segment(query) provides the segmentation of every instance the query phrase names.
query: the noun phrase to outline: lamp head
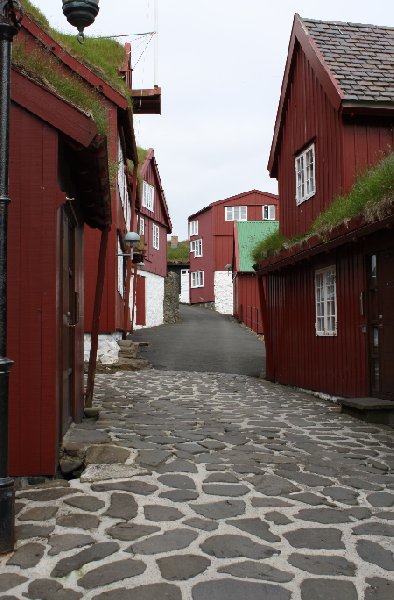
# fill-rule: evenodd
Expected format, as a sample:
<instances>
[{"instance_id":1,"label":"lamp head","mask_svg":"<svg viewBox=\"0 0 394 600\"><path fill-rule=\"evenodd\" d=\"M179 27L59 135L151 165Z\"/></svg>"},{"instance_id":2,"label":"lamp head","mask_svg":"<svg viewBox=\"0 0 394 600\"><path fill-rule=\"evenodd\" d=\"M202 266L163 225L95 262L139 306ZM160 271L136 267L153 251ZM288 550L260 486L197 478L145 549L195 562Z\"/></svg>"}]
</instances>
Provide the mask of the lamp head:
<instances>
[{"instance_id":1,"label":"lamp head","mask_svg":"<svg viewBox=\"0 0 394 600\"><path fill-rule=\"evenodd\" d=\"M99 11L99 5L98 7L99 0L63 0L63 12L70 24L78 29L79 34L83 39L84 33L84 28L90 26L94 21Z\"/></svg>"},{"instance_id":2,"label":"lamp head","mask_svg":"<svg viewBox=\"0 0 394 600\"><path fill-rule=\"evenodd\" d=\"M135 232L127 232L125 236L124 237L124 243L134 246L136 244L140 241L140 236Z\"/></svg>"}]
</instances>

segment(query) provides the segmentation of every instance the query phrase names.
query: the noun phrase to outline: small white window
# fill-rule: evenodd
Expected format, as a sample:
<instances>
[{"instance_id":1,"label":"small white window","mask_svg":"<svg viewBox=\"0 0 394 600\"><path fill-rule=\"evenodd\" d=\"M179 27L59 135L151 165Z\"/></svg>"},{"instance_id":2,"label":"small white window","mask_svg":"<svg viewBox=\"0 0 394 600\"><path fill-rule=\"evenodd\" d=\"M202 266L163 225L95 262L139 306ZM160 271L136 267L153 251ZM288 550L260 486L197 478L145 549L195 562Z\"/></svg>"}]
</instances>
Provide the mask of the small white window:
<instances>
[{"instance_id":1,"label":"small white window","mask_svg":"<svg viewBox=\"0 0 394 600\"><path fill-rule=\"evenodd\" d=\"M194 240L192 241L190 241L190 252L195 252L196 248L196 241Z\"/></svg>"},{"instance_id":2,"label":"small white window","mask_svg":"<svg viewBox=\"0 0 394 600\"><path fill-rule=\"evenodd\" d=\"M247 221L247 207L245 206L227 206L229 207L225 207L225 220L228 221Z\"/></svg>"},{"instance_id":3,"label":"small white window","mask_svg":"<svg viewBox=\"0 0 394 600\"><path fill-rule=\"evenodd\" d=\"M118 272L118 291L120 295L124 298L124 289L125 265L124 258L122 255L123 253L121 245L119 235L118 237Z\"/></svg>"},{"instance_id":4,"label":"small white window","mask_svg":"<svg viewBox=\"0 0 394 600\"><path fill-rule=\"evenodd\" d=\"M189 224L189 237L194 235L198 235L198 221L190 221Z\"/></svg>"},{"instance_id":5,"label":"small white window","mask_svg":"<svg viewBox=\"0 0 394 600\"><path fill-rule=\"evenodd\" d=\"M143 181L143 191L142 206L146 208L153 213L154 209L154 187L146 182L147 181Z\"/></svg>"},{"instance_id":6,"label":"small white window","mask_svg":"<svg viewBox=\"0 0 394 600\"><path fill-rule=\"evenodd\" d=\"M329 267L315 272L315 291L316 313L316 335L321 336L333 336L337 334L337 312L336 289L336 269L334 265Z\"/></svg>"},{"instance_id":7,"label":"small white window","mask_svg":"<svg viewBox=\"0 0 394 600\"><path fill-rule=\"evenodd\" d=\"M140 217L140 222L139 235L142 236L144 235L145 231L145 220L141 215Z\"/></svg>"},{"instance_id":8,"label":"small white window","mask_svg":"<svg viewBox=\"0 0 394 600\"><path fill-rule=\"evenodd\" d=\"M203 255L202 243L202 239L199 239L195 241L195 257L202 257Z\"/></svg>"},{"instance_id":9,"label":"small white window","mask_svg":"<svg viewBox=\"0 0 394 600\"><path fill-rule=\"evenodd\" d=\"M152 244L154 249L159 250L159 239L160 241L159 227L155 224L153 222L152 227L153 227L152 232L153 235L152 236L153 239Z\"/></svg>"},{"instance_id":10,"label":"small white window","mask_svg":"<svg viewBox=\"0 0 394 600\"><path fill-rule=\"evenodd\" d=\"M204 287L204 272L202 271L197 271L195 272L191 272L191 287L193 288Z\"/></svg>"},{"instance_id":11,"label":"small white window","mask_svg":"<svg viewBox=\"0 0 394 600\"><path fill-rule=\"evenodd\" d=\"M263 217L262 215L263 220L275 220L275 205L265 205L262 207L263 211Z\"/></svg>"},{"instance_id":12,"label":"small white window","mask_svg":"<svg viewBox=\"0 0 394 600\"><path fill-rule=\"evenodd\" d=\"M296 190L296 203L298 205L311 197L315 194L315 145L313 143L295 158L295 168Z\"/></svg>"}]
</instances>

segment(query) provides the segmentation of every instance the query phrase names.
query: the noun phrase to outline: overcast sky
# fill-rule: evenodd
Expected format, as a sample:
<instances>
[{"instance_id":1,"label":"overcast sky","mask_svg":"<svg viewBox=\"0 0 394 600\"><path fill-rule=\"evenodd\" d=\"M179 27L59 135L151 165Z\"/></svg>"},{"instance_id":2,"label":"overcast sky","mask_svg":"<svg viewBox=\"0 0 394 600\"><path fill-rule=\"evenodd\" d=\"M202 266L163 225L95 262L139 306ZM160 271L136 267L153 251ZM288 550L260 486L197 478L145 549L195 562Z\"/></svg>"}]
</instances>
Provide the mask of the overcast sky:
<instances>
[{"instance_id":1,"label":"overcast sky","mask_svg":"<svg viewBox=\"0 0 394 600\"><path fill-rule=\"evenodd\" d=\"M293 18L296 12L302 16L319 20L338 20L394 26L394 2L387 0L333 0L321 2L314 0L241 0L158 0L159 11L158 82L162 89L162 114L135 117L135 128L138 146L154 148L173 225L173 233L183 239L187 238L187 217L210 203L254 188L271 192L277 192L276 181L269 178L266 167L269 153ZM94 25L86 31L91 35L129 35L120 41L133 41L134 87L152 88L154 83L154 41L145 48L150 37L139 38L134 34L154 31L154 0L99 0L100 12ZM56 28L72 32L63 16L61 0L33 0Z\"/></svg>"}]
</instances>

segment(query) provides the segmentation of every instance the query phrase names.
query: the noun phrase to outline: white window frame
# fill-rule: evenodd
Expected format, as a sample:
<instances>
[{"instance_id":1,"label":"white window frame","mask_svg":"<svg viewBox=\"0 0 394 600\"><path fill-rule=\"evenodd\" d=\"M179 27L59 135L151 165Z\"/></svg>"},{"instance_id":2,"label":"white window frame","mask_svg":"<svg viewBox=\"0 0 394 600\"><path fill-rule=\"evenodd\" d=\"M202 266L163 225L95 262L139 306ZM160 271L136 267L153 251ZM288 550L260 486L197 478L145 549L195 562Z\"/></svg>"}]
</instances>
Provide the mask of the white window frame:
<instances>
[{"instance_id":1,"label":"white window frame","mask_svg":"<svg viewBox=\"0 0 394 600\"><path fill-rule=\"evenodd\" d=\"M262 220L275 220L275 205L263 205L262 210Z\"/></svg>"},{"instance_id":2,"label":"white window frame","mask_svg":"<svg viewBox=\"0 0 394 600\"><path fill-rule=\"evenodd\" d=\"M198 235L198 221L196 220L189 222L189 237L196 235Z\"/></svg>"},{"instance_id":3,"label":"white window frame","mask_svg":"<svg viewBox=\"0 0 394 600\"><path fill-rule=\"evenodd\" d=\"M140 216L139 234L140 236L144 236L145 232L145 221L144 217Z\"/></svg>"},{"instance_id":4,"label":"white window frame","mask_svg":"<svg viewBox=\"0 0 394 600\"><path fill-rule=\"evenodd\" d=\"M295 157L295 181L296 195L295 193L296 204L299 205L310 198L315 195L316 189L315 164L315 144L313 143Z\"/></svg>"},{"instance_id":5,"label":"white window frame","mask_svg":"<svg viewBox=\"0 0 394 600\"><path fill-rule=\"evenodd\" d=\"M225 206L225 221L247 221L247 206Z\"/></svg>"},{"instance_id":6,"label":"white window frame","mask_svg":"<svg viewBox=\"0 0 394 600\"><path fill-rule=\"evenodd\" d=\"M145 181L143 181L142 205L144 207L151 212L154 212L154 194L155 190L153 186L149 184Z\"/></svg>"},{"instance_id":7,"label":"white window frame","mask_svg":"<svg viewBox=\"0 0 394 600\"><path fill-rule=\"evenodd\" d=\"M193 271L195 272L190 272L191 280L191 288L195 288L204 287L204 271Z\"/></svg>"},{"instance_id":8,"label":"white window frame","mask_svg":"<svg viewBox=\"0 0 394 600\"><path fill-rule=\"evenodd\" d=\"M203 250L202 239L200 238L201 239L195 240L195 247L194 256L197 257L202 257L203 255Z\"/></svg>"},{"instance_id":9,"label":"white window frame","mask_svg":"<svg viewBox=\"0 0 394 600\"><path fill-rule=\"evenodd\" d=\"M124 215L126 229L130 229L131 215L131 211L127 180L126 171L126 166L124 162L123 152L122 147L120 140L118 140L118 169L117 178L118 188Z\"/></svg>"},{"instance_id":10,"label":"white window frame","mask_svg":"<svg viewBox=\"0 0 394 600\"><path fill-rule=\"evenodd\" d=\"M118 258L118 291L122 298L124 298L124 258L119 235L118 236Z\"/></svg>"},{"instance_id":11,"label":"white window frame","mask_svg":"<svg viewBox=\"0 0 394 600\"><path fill-rule=\"evenodd\" d=\"M196 240L192 240L191 242L190 240L190 247L189 251L190 253L193 252L195 253L196 247Z\"/></svg>"},{"instance_id":12,"label":"white window frame","mask_svg":"<svg viewBox=\"0 0 394 600\"><path fill-rule=\"evenodd\" d=\"M160 230L159 226L154 223L152 225L152 245L155 250L159 250L160 248Z\"/></svg>"},{"instance_id":13,"label":"white window frame","mask_svg":"<svg viewBox=\"0 0 394 600\"><path fill-rule=\"evenodd\" d=\"M337 305L336 282L336 268L334 264L329 267L315 271L315 308L316 318L315 327L317 336L337 336Z\"/></svg>"}]
</instances>

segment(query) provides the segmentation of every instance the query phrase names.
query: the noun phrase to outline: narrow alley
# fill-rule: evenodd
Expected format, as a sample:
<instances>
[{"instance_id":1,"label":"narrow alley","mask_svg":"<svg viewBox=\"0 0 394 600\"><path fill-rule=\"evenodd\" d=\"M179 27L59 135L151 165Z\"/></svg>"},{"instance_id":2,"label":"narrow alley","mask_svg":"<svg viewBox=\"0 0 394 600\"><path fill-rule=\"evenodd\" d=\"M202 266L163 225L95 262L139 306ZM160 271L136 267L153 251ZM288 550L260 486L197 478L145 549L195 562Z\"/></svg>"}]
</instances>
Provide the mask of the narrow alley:
<instances>
[{"instance_id":1,"label":"narrow alley","mask_svg":"<svg viewBox=\"0 0 394 600\"><path fill-rule=\"evenodd\" d=\"M0 559L0 590L2 599L125 600L362 600L388 600L394 598L394 559L392 543L394 532L394 446L391 428L367 424L340 413L334 404L255 378L239 375L149 370L142 372L98 376L96 403L100 408L99 418L72 427L66 438L66 449L70 456L86 451L86 468L80 479L54 481L19 491L17 501L17 552Z\"/></svg>"},{"instance_id":2,"label":"narrow alley","mask_svg":"<svg viewBox=\"0 0 394 600\"><path fill-rule=\"evenodd\" d=\"M197 305L180 305L180 321L174 324L151 328L136 330L131 337L134 342L148 342L150 345L142 349L144 357L157 369L181 371L215 372L220 373L233 373L258 377L265 365L265 347L263 342L246 327L240 327L233 317L228 315L222 315L215 311L207 309Z\"/></svg>"}]
</instances>

